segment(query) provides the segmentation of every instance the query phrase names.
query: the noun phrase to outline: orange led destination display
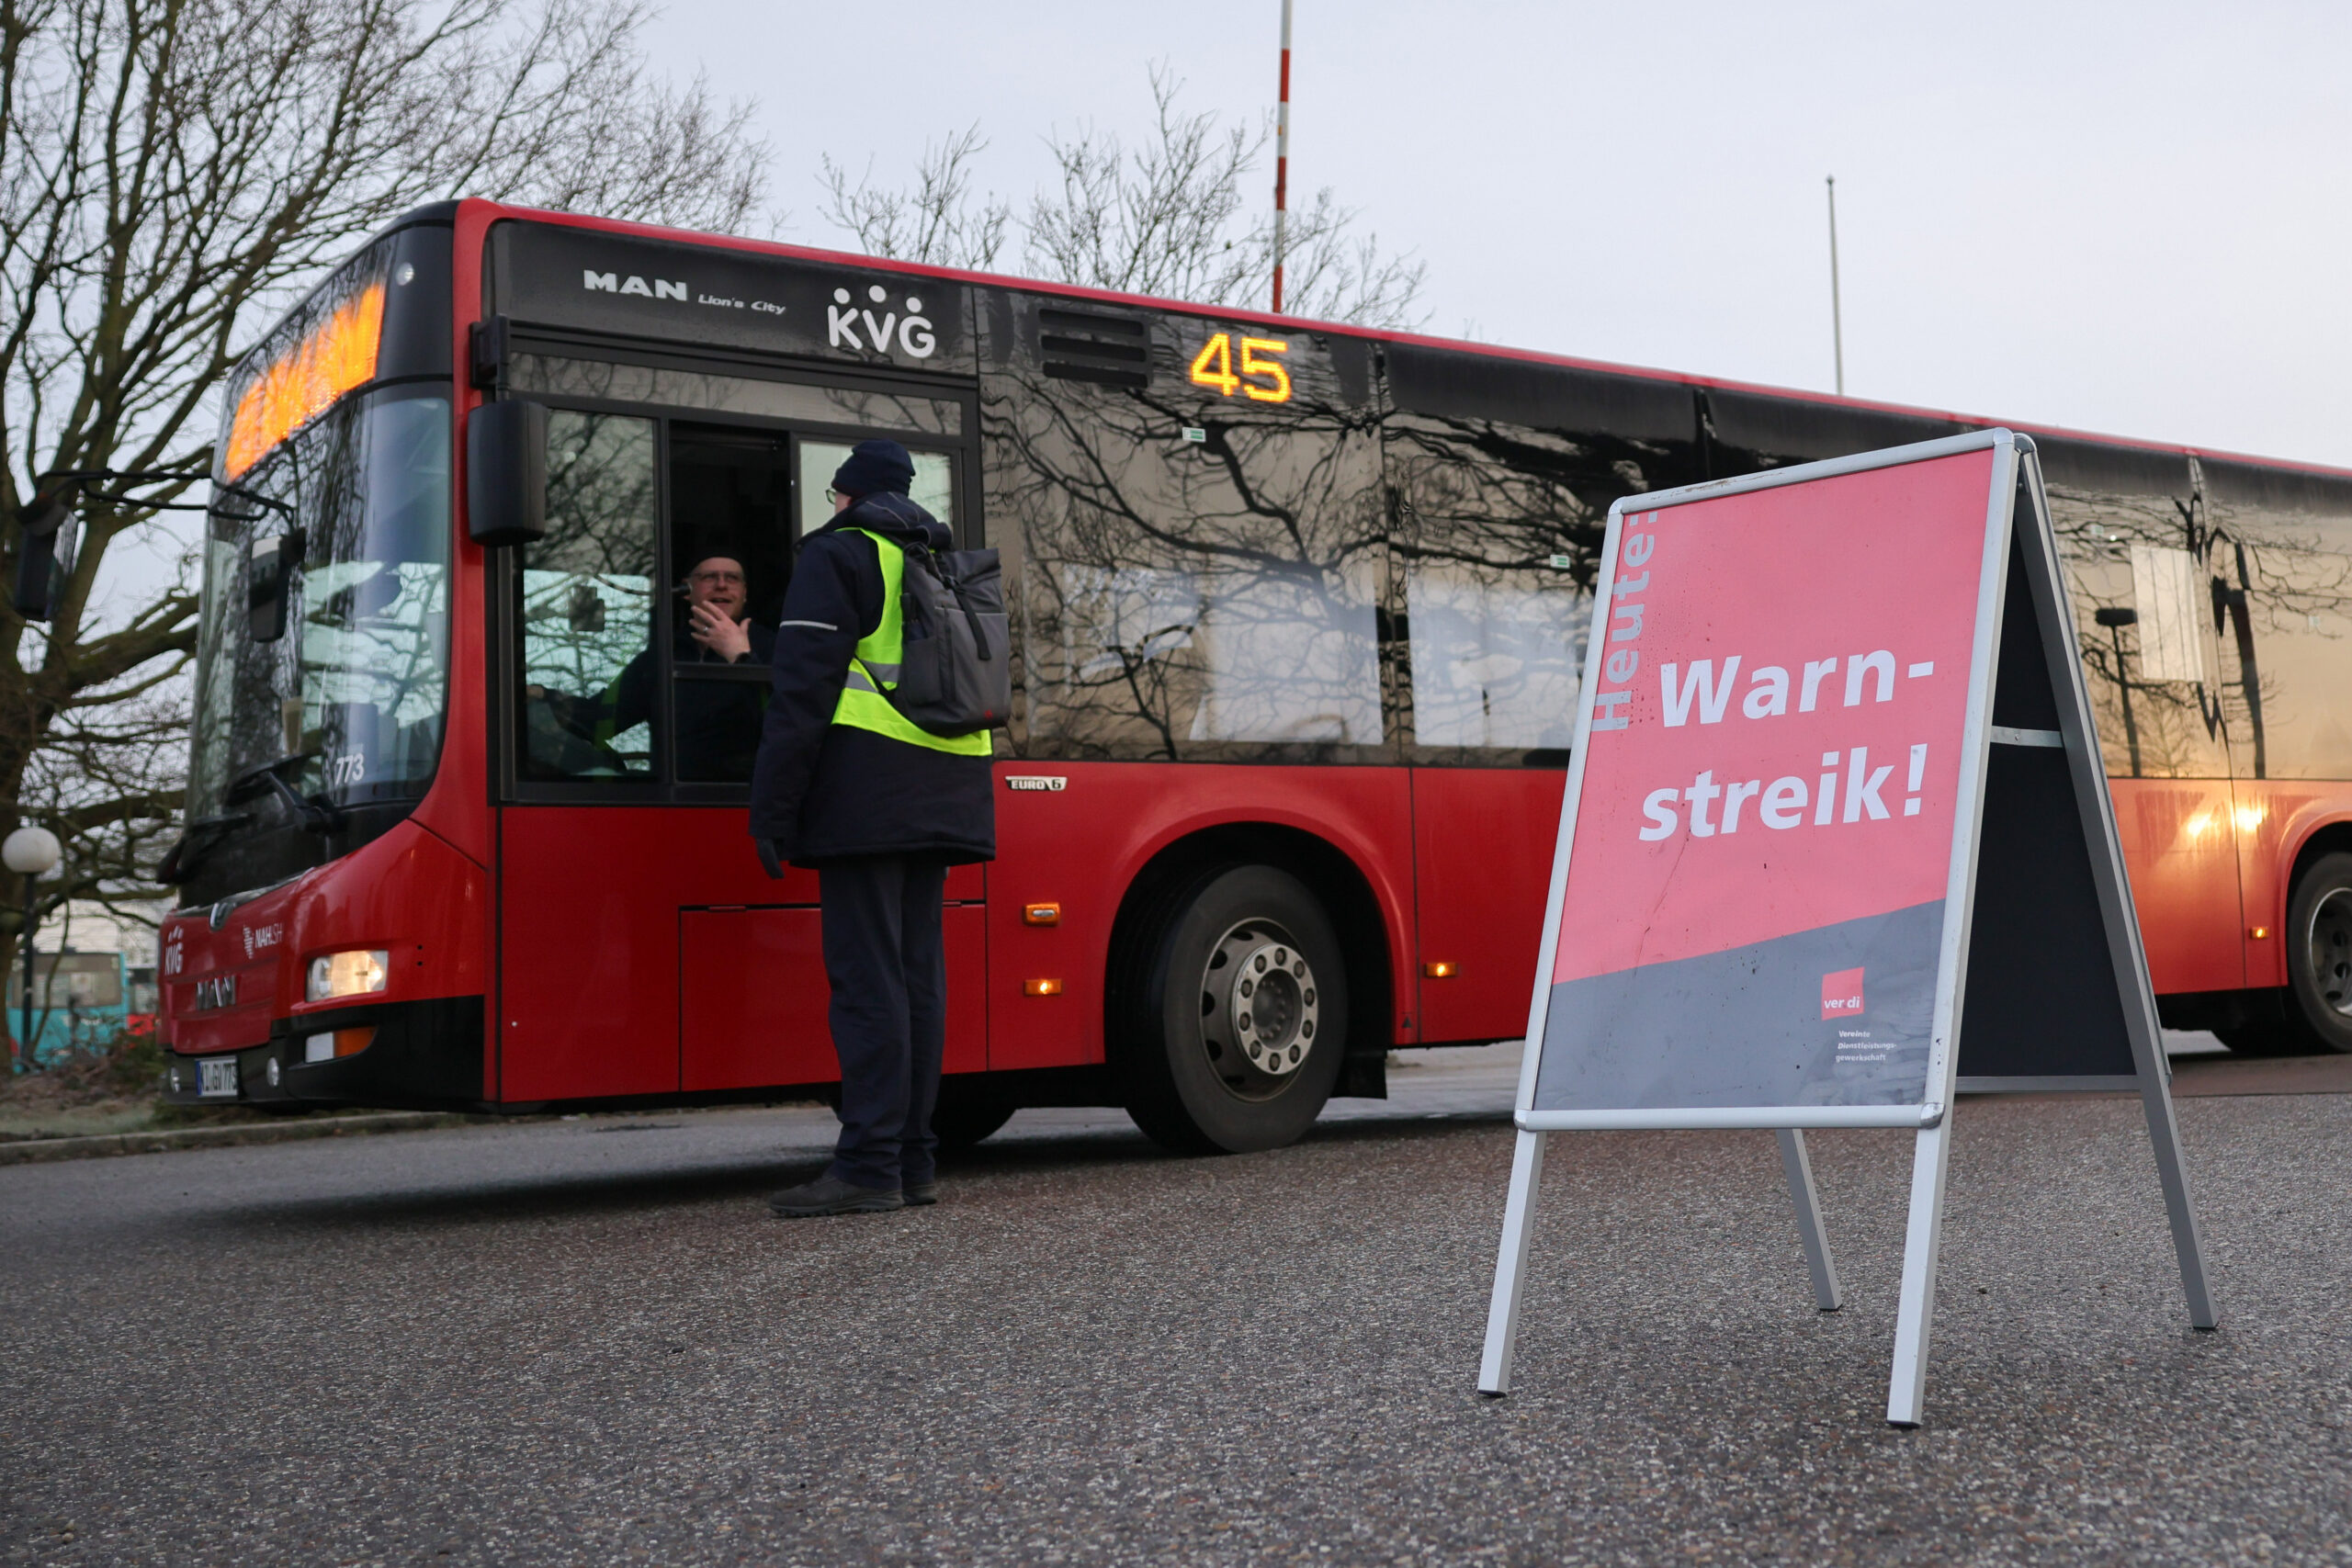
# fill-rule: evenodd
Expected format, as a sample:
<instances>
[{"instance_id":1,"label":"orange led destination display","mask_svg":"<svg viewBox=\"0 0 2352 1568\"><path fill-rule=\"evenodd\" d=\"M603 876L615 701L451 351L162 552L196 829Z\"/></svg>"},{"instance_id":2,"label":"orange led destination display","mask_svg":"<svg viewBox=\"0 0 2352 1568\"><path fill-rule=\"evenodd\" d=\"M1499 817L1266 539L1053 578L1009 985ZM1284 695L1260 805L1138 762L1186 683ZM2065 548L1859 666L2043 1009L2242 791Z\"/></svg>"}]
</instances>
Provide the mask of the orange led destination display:
<instances>
[{"instance_id":1,"label":"orange led destination display","mask_svg":"<svg viewBox=\"0 0 2352 1568\"><path fill-rule=\"evenodd\" d=\"M242 476L286 438L328 409L340 396L372 378L376 372L386 291L382 281L376 278L325 312L254 375L239 394L222 461L228 479Z\"/></svg>"},{"instance_id":2,"label":"orange led destination display","mask_svg":"<svg viewBox=\"0 0 2352 1568\"><path fill-rule=\"evenodd\" d=\"M1190 379L1193 384L1210 387L1228 398L1240 391L1255 401L1285 402L1293 396L1289 372L1278 357L1289 352L1288 341L1249 337L1240 339L1238 370L1235 364L1236 352L1232 333L1220 332L1211 336L1192 363Z\"/></svg>"}]
</instances>

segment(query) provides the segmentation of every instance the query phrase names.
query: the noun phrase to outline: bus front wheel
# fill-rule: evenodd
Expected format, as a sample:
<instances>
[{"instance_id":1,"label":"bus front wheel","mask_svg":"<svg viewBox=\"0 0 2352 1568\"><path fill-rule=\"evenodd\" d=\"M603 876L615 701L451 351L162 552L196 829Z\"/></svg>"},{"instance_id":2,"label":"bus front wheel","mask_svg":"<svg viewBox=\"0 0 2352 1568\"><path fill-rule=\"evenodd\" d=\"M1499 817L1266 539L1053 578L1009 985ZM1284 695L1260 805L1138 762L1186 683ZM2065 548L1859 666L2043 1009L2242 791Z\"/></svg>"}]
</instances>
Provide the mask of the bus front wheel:
<instances>
[{"instance_id":1,"label":"bus front wheel","mask_svg":"<svg viewBox=\"0 0 2352 1568\"><path fill-rule=\"evenodd\" d=\"M1243 1153L1285 1145L1302 1135L1328 1101L1340 1070L1348 1027L1345 958L1330 921L1314 895L1290 873L1267 865L1243 865L1208 873L1183 889L1141 933L1139 985L1125 988L1114 1031L1125 1107L1141 1130L1165 1146L1184 1153Z\"/></svg>"}]
</instances>

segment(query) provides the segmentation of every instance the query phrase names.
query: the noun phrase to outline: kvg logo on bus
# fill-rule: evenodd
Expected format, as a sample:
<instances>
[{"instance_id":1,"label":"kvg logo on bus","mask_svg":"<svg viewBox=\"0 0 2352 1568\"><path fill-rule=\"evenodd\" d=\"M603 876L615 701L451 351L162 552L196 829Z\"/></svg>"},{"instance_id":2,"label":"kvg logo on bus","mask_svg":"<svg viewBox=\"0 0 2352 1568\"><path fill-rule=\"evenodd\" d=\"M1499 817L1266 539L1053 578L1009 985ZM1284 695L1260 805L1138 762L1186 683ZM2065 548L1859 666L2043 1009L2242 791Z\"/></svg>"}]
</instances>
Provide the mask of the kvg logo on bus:
<instances>
[{"instance_id":1,"label":"kvg logo on bus","mask_svg":"<svg viewBox=\"0 0 2352 1568\"><path fill-rule=\"evenodd\" d=\"M829 347L863 351L871 349L887 355L895 349L919 360L933 356L938 346L933 321L922 315L922 299L910 295L903 300L904 316L886 310L878 317L874 309L856 307L850 288L835 288L827 313ZM877 283L865 290L871 306L883 306L889 297L887 289Z\"/></svg>"}]
</instances>

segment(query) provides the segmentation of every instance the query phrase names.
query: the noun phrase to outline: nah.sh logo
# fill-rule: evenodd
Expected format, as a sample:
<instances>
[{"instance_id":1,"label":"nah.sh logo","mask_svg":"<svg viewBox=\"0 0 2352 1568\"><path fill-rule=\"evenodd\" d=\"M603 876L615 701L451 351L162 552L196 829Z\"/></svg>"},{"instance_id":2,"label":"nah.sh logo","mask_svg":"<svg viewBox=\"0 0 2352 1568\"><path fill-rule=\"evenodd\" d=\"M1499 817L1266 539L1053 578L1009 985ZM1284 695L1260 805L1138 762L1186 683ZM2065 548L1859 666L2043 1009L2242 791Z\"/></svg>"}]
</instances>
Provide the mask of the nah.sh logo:
<instances>
[{"instance_id":1,"label":"nah.sh logo","mask_svg":"<svg viewBox=\"0 0 2352 1568\"><path fill-rule=\"evenodd\" d=\"M1858 1017L1864 1009L1864 968L1856 968L1826 974L1822 978L1822 1019Z\"/></svg>"}]
</instances>

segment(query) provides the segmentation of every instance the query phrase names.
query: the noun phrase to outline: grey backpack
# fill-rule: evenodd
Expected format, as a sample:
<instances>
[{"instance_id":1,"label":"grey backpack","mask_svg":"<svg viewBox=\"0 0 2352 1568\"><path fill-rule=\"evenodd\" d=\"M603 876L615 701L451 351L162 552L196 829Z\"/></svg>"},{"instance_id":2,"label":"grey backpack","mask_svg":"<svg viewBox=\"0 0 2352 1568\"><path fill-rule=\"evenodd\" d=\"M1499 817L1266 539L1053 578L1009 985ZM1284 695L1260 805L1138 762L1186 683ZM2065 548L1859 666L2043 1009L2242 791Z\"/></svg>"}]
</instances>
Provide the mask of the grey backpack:
<instances>
[{"instance_id":1,"label":"grey backpack","mask_svg":"<svg viewBox=\"0 0 2352 1568\"><path fill-rule=\"evenodd\" d=\"M907 560L902 578L902 661L897 686L888 692L888 700L902 716L929 734L961 738L1008 724L1011 697L1009 625L1003 596L999 552L993 548L937 552L922 546L902 546Z\"/></svg>"}]
</instances>

